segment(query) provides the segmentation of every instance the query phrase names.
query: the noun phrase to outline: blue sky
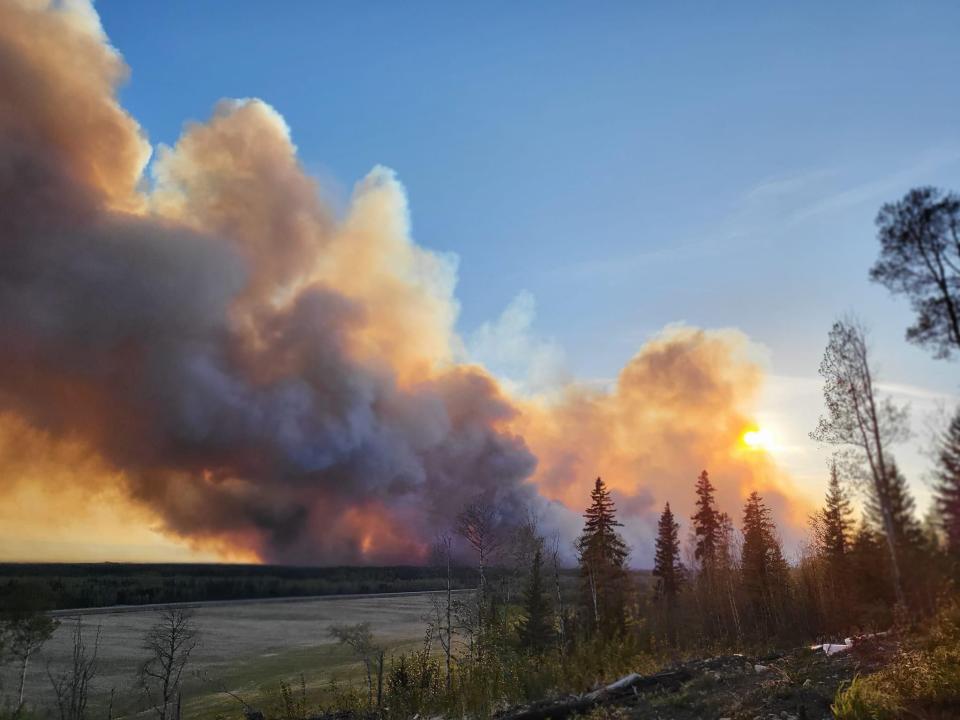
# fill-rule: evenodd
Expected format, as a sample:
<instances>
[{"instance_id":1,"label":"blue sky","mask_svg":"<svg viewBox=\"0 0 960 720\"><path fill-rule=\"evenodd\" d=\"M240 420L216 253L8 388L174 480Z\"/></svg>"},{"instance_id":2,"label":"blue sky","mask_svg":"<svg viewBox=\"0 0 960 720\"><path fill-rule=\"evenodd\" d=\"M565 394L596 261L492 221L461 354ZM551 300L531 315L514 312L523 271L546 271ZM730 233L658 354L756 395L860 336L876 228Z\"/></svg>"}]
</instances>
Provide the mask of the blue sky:
<instances>
[{"instance_id":1,"label":"blue sky","mask_svg":"<svg viewBox=\"0 0 960 720\"><path fill-rule=\"evenodd\" d=\"M260 96L285 115L306 166L343 196L376 163L394 167L409 191L415 237L423 245L460 256L461 331L466 335L500 314L521 291L533 294L537 311L532 331L563 349L569 369L580 377L611 378L645 339L668 323L681 321L707 327L738 327L768 349L768 366L773 377L766 412L780 417L790 445L803 442L819 407L819 393L803 379L814 378L830 323L840 313L856 310L872 327L877 360L886 381L912 387L919 421L939 397L957 392L957 364L937 361L901 340L911 316L907 303L866 280L877 250L872 221L879 206L919 183L960 189L959 5L954 3L491 3L138 2L103 0L97 6L106 32L133 69L122 100L155 142L175 142L185 119L205 119L219 98ZM925 470L918 441L905 452L915 478ZM821 459L807 453L796 471L818 473Z\"/></svg>"}]
</instances>

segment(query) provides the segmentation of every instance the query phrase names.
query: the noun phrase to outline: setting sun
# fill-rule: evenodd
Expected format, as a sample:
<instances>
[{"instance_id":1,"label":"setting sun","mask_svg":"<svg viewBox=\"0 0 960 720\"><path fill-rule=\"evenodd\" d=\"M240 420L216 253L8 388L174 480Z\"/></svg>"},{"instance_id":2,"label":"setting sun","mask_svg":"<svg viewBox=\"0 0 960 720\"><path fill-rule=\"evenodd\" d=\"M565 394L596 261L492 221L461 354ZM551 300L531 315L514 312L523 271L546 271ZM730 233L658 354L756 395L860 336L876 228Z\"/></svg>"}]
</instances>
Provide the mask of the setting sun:
<instances>
[{"instance_id":1,"label":"setting sun","mask_svg":"<svg viewBox=\"0 0 960 720\"><path fill-rule=\"evenodd\" d=\"M748 431L743 434L742 439L745 445L750 448L756 450L764 450L768 451L772 449L772 437L767 429L758 428Z\"/></svg>"}]
</instances>

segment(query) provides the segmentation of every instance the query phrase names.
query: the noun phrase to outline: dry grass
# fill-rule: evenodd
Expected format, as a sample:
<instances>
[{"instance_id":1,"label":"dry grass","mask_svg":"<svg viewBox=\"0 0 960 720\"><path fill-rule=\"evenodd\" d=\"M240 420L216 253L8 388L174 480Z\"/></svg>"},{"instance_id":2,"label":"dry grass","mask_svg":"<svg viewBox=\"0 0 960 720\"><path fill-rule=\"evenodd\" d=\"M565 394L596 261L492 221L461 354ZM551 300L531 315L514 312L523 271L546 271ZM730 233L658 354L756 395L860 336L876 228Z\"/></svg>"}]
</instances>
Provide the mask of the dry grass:
<instances>
[{"instance_id":1,"label":"dry grass","mask_svg":"<svg viewBox=\"0 0 960 720\"><path fill-rule=\"evenodd\" d=\"M335 645L327 635L330 625L369 622L378 641L393 649L418 647L426 630L423 618L431 607L428 594L397 597L329 598L306 602L223 605L197 609L194 616L202 638L188 669L190 675L185 684L185 705L187 717L212 718L224 712L239 716L237 703L219 690L224 687L252 701L277 690L281 679L298 683L303 672L310 697L319 698L332 677L356 679L358 668L348 651ZM83 617L91 638L97 624L102 624L102 642L94 705L103 707L113 687L116 691L115 714L135 716L139 699L134 687L136 672L144 654L140 647L144 634L157 617L155 612L127 612ZM70 651L70 619L63 618L64 623L37 658L28 677L27 696L31 703L41 706L52 701L47 665L55 672L64 665ZM8 692L15 684L8 670L2 687Z\"/></svg>"}]
</instances>

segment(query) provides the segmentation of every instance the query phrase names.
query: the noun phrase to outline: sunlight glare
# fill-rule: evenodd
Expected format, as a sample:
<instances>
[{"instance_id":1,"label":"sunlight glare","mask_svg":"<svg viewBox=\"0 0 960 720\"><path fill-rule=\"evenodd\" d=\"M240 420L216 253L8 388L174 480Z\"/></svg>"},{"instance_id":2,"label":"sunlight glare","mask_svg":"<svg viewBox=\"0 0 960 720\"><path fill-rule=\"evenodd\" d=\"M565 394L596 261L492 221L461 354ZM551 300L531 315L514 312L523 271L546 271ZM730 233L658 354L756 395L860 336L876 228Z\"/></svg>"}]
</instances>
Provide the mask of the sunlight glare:
<instances>
[{"instance_id":1,"label":"sunlight glare","mask_svg":"<svg viewBox=\"0 0 960 720\"><path fill-rule=\"evenodd\" d=\"M751 449L756 450L763 450L768 451L772 449L772 439L770 433L766 429L760 428L747 431L743 434L742 439L745 445Z\"/></svg>"}]
</instances>

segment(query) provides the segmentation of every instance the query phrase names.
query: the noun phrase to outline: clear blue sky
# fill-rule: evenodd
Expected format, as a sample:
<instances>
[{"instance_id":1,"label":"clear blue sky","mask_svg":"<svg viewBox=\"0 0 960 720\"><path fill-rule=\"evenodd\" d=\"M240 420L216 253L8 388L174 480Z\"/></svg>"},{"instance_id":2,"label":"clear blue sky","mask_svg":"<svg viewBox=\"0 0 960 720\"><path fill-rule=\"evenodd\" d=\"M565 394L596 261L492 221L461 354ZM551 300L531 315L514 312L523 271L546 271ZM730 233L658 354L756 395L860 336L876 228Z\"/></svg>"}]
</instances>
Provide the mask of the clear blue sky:
<instances>
[{"instance_id":1,"label":"clear blue sky","mask_svg":"<svg viewBox=\"0 0 960 720\"><path fill-rule=\"evenodd\" d=\"M219 97L261 96L286 116L307 168L321 177L337 179L343 194L376 163L394 167L409 191L415 236L421 244L460 256L461 329L466 333L499 314L517 293L528 289L537 299L536 333L559 342L577 376L610 377L650 334L670 322L739 327L770 349L770 370L777 375L814 377L831 320L843 311L856 310L873 326L878 358L886 379L942 393L956 392L957 365L934 360L901 340L911 316L907 305L866 280L877 251L872 222L879 205L918 183L960 188L960 4L951 2L693 3L200 2L102 0L97 6L107 33L133 69L122 100L156 142L174 142L185 119L205 119Z\"/></svg>"}]
</instances>

